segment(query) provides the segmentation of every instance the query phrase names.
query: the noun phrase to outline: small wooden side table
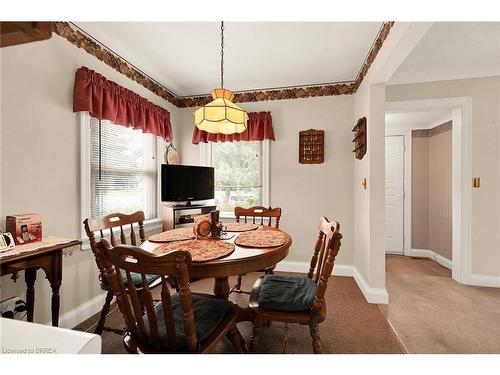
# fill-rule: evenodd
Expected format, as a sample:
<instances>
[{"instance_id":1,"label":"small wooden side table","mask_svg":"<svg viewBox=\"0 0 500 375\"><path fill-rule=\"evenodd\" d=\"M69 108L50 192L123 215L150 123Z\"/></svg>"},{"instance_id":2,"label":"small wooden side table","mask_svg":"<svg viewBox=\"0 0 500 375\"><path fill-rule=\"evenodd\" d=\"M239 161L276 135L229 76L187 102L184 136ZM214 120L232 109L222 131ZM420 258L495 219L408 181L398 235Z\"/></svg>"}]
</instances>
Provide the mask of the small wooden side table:
<instances>
[{"instance_id":1,"label":"small wooden side table","mask_svg":"<svg viewBox=\"0 0 500 375\"><path fill-rule=\"evenodd\" d=\"M38 269L43 269L50 284L52 291L51 305L52 321L52 326L58 326L60 302L59 290L62 282L62 265L63 249L73 247L81 244L80 240L72 240L68 242L44 247L39 249L11 256L4 256L0 257L0 262L1 276L13 273L12 279L15 281L18 278L17 273L23 270L25 271L25 279L27 286L27 318L29 322L33 322L35 294L34 286Z\"/></svg>"},{"instance_id":2,"label":"small wooden side table","mask_svg":"<svg viewBox=\"0 0 500 375\"><path fill-rule=\"evenodd\" d=\"M213 210L214 210L218 207L214 205L202 205L180 206L175 206L164 204L162 206L162 215L163 231L175 229L178 225L185 224L189 223L185 223L179 222L176 214L181 211L194 211L194 214L198 215L202 215L209 214ZM194 220L193 223L194 226Z\"/></svg>"}]
</instances>

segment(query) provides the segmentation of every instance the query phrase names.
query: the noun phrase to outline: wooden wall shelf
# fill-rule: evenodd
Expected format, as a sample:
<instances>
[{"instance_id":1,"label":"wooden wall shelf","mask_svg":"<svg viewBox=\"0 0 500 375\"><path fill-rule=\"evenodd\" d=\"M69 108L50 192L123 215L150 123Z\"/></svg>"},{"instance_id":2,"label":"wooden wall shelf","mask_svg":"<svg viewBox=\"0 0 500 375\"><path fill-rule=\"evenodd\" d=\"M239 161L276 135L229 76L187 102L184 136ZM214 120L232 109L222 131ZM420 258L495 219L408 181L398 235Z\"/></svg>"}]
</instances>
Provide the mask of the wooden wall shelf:
<instances>
[{"instance_id":1,"label":"wooden wall shelf","mask_svg":"<svg viewBox=\"0 0 500 375\"><path fill-rule=\"evenodd\" d=\"M361 117L357 122L356 126L352 130L354 134L354 138L353 140L354 144L354 148L353 152L355 153L355 158L361 160L366 153L367 147L367 140L366 133L367 121L366 117Z\"/></svg>"},{"instance_id":2,"label":"wooden wall shelf","mask_svg":"<svg viewBox=\"0 0 500 375\"><path fill-rule=\"evenodd\" d=\"M0 47L14 46L15 45L49 39L52 34L52 22L0 22Z\"/></svg>"},{"instance_id":3,"label":"wooden wall shelf","mask_svg":"<svg viewBox=\"0 0 500 375\"><path fill-rule=\"evenodd\" d=\"M324 162L324 131L322 130L308 129L310 130L299 131L299 163L304 164L319 164Z\"/></svg>"}]
</instances>

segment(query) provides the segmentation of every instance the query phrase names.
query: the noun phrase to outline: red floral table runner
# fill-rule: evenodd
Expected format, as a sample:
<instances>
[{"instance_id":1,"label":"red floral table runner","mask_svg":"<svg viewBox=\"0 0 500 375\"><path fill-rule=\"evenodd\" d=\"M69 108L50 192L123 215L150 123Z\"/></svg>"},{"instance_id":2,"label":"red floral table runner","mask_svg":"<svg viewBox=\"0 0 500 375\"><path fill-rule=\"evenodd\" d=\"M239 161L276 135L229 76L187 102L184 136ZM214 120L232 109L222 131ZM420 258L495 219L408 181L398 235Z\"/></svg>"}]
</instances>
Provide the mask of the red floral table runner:
<instances>
[{"instance_id":1,"label":"red floral table runner","mask_svg":"<svg viewBox=\"0 0 500 375\"><path fill-rule=\"evenodd\" d=\"M286 235L284 232L277 230L264 230L261 229L253 231L245 232L238 235L235 240L235 244L242 246L250 247L263 248L274 247L282 245L286 243L287 239Z\"/></svg>"},{"instance_id":2,"label":"red floral table runner","mask_svg":"<svg viewBox=\"0 0 500 375\"><path fill-rule=\"evenodd\" d=\"M193 262L204 262L224 257L232 253L235 249L235 245L231 243L218 240L187 240L189 241L176 242L172 242L159 247L152 252L155 254L164 254L178 250L189 251L191 254Z\"/></svg>"},{"instance_id":3,"label":"red floral table runner","mask_svg":"<svg viewBox=\"0 0 500 375\"><path fill-rule=\"evenodd\" d=\"M180 228L176 229L170 230L157 234L153 235L148 238L150 242L167 242L180 241L189 240L195 238L195 236L192 228Z\"/></svg>"},{"instance_id":4,"label":"red floral table runner","mask_svg":"<svg viewBox=\"0 0 500 375\"><path fill-rule=\"evenodd\" d=\"M228 224L223 223L224 226L226 226L226 231L229 232L240 232L251 231L256 229L260 226L258 224L246 223L226 223Z\"/></svg>"}]
</instances>

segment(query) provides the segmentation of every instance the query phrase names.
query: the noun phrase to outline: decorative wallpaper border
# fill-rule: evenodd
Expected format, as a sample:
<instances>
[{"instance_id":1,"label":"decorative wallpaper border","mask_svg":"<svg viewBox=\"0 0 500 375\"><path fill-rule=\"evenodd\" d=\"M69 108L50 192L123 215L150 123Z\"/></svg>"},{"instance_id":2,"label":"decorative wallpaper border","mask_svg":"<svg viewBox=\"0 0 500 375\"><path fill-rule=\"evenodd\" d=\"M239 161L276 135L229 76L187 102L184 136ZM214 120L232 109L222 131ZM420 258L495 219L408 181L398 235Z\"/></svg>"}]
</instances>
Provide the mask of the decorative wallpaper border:
<instances>
[{"instance_id":1,"label":"decorative wallpaper border","mask_svg":"<svg viewBox=\"0 0 500 375\"><path fill-rule=\"evenodd\" d=\"M415 137L431 137L452 130L452 121L448 121L431 129L417 129L412 131L412 136Z\"/></svg>"},{"instance_id":2,"label":"decorative wallpaper border","mask_svg":"<svg viewBox=\"0 0 500 375\"><path fill-rule=\"evenodd\" d=\"M84 34L67 22L53 22L53 28L54 32L76 46L83 49L90 54L122 74L179 108L203 106L212 100L210 96L197 96L179 97L160 84L132 66L120 57ZM300 87L293 87L281 89L260 90L235 93L234 101L239 103L289 99L307 98L311 97L345 95L354 94L360 86L370 67L378 54L394 23L393 21L383 23L371 48L359 72L355 81L344 83L334 83L326 85L315 85Z\"/></svg>"},{"instance_id":3,"label":"decorative wallpaper border","mask_svg":"<svg viewBox=\"0 0 500 375\"><path fill-rule=\"evenodd\" d=\"M143 73L133 67L121 58L96 42L92 39L75 28L67 22L53 22L53 31L58 35L64 38L74 45L85 50L88 53L112 68L131 79L165 100L178 107L182 107L181 99L169 91L163 86L148 77Z\"/></svg>"}]
</instances>

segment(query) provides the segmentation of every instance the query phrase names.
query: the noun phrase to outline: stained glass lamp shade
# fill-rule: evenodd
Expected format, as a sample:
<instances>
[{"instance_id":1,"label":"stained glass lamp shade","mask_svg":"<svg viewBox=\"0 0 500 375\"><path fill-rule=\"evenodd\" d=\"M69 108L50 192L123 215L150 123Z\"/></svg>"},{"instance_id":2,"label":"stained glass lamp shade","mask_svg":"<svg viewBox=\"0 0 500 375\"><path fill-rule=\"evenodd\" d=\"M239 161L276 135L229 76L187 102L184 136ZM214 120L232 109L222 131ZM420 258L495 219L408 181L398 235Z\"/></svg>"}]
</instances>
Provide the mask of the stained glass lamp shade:
<instances>
[{"instance_id":1,"label":"stained glass lamp shade","mask_svg":"<svg viewBox=\"0 0 500 375\"><path fill-rule=\"evenodd\" d=\"M211 133L231 134L238 133L242 133L247 128L248 115L244 110L232 102L234 95L230 90L224 89L214 89L211 93L214 100L195 111L195 125L201 130Z\"/></svg>"}]
</instances>

